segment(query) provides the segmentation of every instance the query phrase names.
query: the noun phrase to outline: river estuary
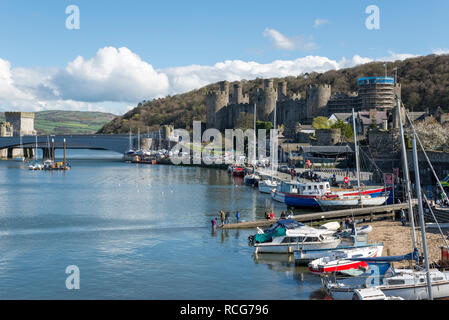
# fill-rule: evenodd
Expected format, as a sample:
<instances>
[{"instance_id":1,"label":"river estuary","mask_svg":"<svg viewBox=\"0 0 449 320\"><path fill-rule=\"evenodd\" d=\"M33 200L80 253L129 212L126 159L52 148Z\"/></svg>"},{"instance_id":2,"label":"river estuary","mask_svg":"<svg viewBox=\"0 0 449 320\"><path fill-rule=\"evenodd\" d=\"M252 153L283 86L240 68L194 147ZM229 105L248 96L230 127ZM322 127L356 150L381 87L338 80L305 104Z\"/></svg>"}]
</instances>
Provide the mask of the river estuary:
<instances>
[{"instance_id":1,"label":"river estuary","mask_svg":"<svg viewBox=\"0 0 449 320\"><path fill-rule=\"evenodd\" d=\"M136 165L122 162L119 154L100 151L80 151L70 150L68 154L73 170L66 172L29 171L23 163L0 160L0 299L261 299L304 300L321 298L319 277L310 274L306 268L295 266L293 256L281 255L254 256L247 240L254 230L211 230L210 221L221 209L231 212L231 222L237 209L243 220L263 219L265 210L273 208L277 217L285 207L272 201L269 195L264 195L232 178L224 170L156 165ZM74 264L80 269L80 290L66 289L66 268Z\"/></svg>"}]
</instances>

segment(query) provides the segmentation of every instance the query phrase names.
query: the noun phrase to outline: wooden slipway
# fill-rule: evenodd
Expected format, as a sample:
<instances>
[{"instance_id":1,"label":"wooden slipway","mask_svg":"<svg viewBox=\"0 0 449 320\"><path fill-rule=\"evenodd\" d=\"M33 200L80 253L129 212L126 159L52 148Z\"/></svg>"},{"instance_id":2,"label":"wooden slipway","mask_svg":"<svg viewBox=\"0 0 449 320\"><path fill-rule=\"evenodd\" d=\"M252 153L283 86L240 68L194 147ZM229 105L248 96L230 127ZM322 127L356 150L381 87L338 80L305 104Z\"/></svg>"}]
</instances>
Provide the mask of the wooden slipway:
<instances>
[{"instance_id":1,"label":"wooden slipway","mask_svg":"<svg viewBox=\"0 0 449 320\"><path fill-rule=\"evenodd\" d=\"M364 217L372 220L377 217L387 216L391 216L394 218L395 211L404 210L408 210L408 203L402 203L400 204L386 205L374 207L361 208L340 210L298 215L291 218L299 222L317 222L321 220L334 220L343 219L347 217ZM266 226L270 226L278 220L256 220L258 221L253 221L230 224L226 224L223 226L219 226L219 228L228 229L247 229ZM412 201L416 203L416 200Z\"/></svg>"}]
</instances>

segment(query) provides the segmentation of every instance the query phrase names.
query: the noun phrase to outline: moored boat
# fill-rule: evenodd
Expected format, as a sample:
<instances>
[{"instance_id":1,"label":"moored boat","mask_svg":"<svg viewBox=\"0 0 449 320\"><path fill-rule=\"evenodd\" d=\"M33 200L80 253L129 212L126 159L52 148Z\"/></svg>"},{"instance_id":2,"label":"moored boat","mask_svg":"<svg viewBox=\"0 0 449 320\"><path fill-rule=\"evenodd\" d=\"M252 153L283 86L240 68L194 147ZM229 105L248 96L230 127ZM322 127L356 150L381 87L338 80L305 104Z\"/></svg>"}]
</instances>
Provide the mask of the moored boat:
<instances>
[{"instance_id":1,"label":"moored boat","mask_svg":"<svg viewBox=\"0 0 449 320\"><path fill-rule=\"evenodd\" d=\"M294 250L319 249L335 248L341 243L341 239L333 236L334 231L323 229L316 229L297 222L291 219L278 220L275 225L263 233L258 234L249 237L249 244L255 247L255 253L293 253Z\"/></svg>"},{"instance_id":2,"label":"moored boat","mask_svg":"<svg viewBox=\"0 0 449 320\"><path fill-rule=\"evenodd\" d=\"M296 192L298 186L298 182L289 182L281 181L281 183L276 186L276 188L271 190L271 195L274 200L283 203L285 203L285 196L287 193Z\"/></svg>"},{"instance_id":3,"label":"moored boat","mask_svg":"<svg viewBox=\"0 0 449 320\"><path fill-rule=\"evenodd\" d=\"M323 211L337 210L360 207L379 206L385 204L388 198L388 194L382 196L376 197L372 197L368 195L361 195L360 196L334 195L325 195L327 196L317 198L316 200L320 206Z\"/></svg>"},{"instance_id":4,"label":"moored boat","mask_svg":"<svg viewBox=\"0 0 449 320\"><path fill-rule=\"evenodd\" d=\"M353 269L363 268L367 268L368 264L364 261L355 261L356 258L366 258L382 256L383 244L376 244L367 246L336 250L332 252L328 255L317 259L310 262L308 266L310 271L316 274L336 272Z\"/></svg>"},{"instance_id":5,"label":"moored boat","mask_svg":"<svg viewBox=\"0 0 449 320\"><path fill-rule=\"evenodd\" d=\"M271 180L260 180L258 184L258 190L262 193L271 194L272 189L276 188L278 186L278 182Z\"/></svg>"}]
</instances>

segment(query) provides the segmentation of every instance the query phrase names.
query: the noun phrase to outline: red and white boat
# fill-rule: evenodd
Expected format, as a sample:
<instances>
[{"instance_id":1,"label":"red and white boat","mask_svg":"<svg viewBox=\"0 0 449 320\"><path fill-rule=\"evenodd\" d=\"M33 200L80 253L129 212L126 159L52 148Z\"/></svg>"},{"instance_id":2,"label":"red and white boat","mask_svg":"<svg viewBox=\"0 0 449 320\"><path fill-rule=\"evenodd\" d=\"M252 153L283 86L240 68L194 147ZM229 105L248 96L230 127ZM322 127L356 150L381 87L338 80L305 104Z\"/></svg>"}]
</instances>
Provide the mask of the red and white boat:
<instances>
[{"instance_id":1,"label":"red and white boat","mask_svg":"<svg viewBox=\"0 0 449 320\"><path fill-rule=\"evenodd\" d=\"M332 252L330 255L311 261L308 266L310 271L315 274L328 273L346 270L354 269L358 269L360 267L367 268L368 266L367 262L350 260L347 259L364 258L376 257L382 255L383 248L383 244L377 244L371 246L356 248L339 250Z\"/></svg>"}]
</instances>

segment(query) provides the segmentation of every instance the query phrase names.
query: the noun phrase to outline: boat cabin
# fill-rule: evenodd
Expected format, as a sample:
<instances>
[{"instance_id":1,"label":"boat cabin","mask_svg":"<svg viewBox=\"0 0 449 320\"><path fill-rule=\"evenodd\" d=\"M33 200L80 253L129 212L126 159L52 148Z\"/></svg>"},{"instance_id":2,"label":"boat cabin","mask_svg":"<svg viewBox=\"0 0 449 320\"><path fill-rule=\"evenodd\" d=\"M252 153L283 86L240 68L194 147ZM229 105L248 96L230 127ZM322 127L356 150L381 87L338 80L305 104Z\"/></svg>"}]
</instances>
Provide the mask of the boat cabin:
<instances>
[{"instance_id":1,"label":"boat cabin","mask_svg":"<svg viewBox=\"0 0 449 320\"><path fill-rule=\"evenodd\" d=\"M331 192L331 190L329 182L313 182L309 183L302 183L298 184L298 193L302 195L313 195L322 196Z\"/></svg>"}]
</instances>

